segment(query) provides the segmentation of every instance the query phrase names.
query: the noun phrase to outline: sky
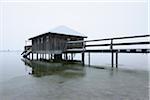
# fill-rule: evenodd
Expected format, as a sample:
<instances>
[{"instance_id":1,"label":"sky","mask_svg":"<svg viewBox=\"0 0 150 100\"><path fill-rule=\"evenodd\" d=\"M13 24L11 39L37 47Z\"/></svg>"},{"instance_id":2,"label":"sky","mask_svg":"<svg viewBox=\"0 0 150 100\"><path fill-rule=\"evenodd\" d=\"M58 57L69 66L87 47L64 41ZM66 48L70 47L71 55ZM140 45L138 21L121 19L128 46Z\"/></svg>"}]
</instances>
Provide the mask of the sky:
<instances>
[{"instance_id":1,"label":"sky","mask_svg":"<svg viewBox=\"0 0 150 100\"><path fill-rule=\"evenodd\" d=\"M128 0L124 1L125 0L106 0L104 1L100 0L100 3L96 0L92 2L90 0L86 0L87 2L84 0L82 2L78 0L76 2L72 1L59 2L58 0L52 1L51 2L47 0L43 1L37 0L32 0L32 3L28 0L24 1L22 0L13 2L8 0L3 1L1 0L0 3L0 50L23 50L25 44L25 40L33 36L47 32L56 27L62 25L69 27L89 37L87 39L97 39L102 38L115 37L135 35L148 34L148 4L147 0L131 0L133 1Z\"/></svg>"}]
</instances>

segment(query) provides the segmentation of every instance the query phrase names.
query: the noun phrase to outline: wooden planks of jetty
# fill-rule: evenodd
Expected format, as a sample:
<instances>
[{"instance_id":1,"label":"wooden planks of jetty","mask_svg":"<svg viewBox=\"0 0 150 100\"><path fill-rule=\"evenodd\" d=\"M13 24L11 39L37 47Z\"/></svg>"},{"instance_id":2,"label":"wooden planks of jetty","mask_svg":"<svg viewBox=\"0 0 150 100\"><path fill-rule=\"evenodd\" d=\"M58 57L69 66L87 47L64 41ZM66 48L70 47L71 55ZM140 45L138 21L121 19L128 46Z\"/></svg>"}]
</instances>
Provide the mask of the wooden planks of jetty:
<instances>
[{"instance_id":1,"label":"wooden planks of jetty","mask_svg":"<svg viewBox=\"0 0 150 100\"><path fill-rule=\"evenodd\" d=\"M124 53L150 53L150 49L112 49L114 50L108 49L100 49L102 50L96 49L98 50L68 50L63 53L80 53L84 52L87 53L85 52L98 53L109 53L113 52Z\"/></svg>"},{"instance_id":2,"label":"wooden planks of jetty","mask_svg":"<svg viewBox=\"0 0 150 100\"><path fill-rule=\"evenodd\" d=\"M84 53L89 53L88 56L89 54L89 67L90 65L90 53L107 53L111 53L111 65L113 69L114 65L114 52L116 55L116 59L115 64L117 69L118 67L118 53L150 53L150 48L131 48L119 49L114 49L114 46L122 46L137 45L137 46L138 47L138 45L149 45L150 43L149 39L150 35L138 35L136 36L117 37L113 38L98 39L94 40L78 41L70 41L66 43L68 44L72 44L81 43L85 44L83 45L83 49L69 49L63 52L66 53L82 53L82 62L84 62ZM117 43L113 43L115 39L116 40L130 39L134 39L137 38L135 39L140 38L145 38L143 39L144 41L137 42L136 40L133 42L127 42ZM105 46L110 46L110 49L87 49L87 47L103 47ZM110 41L110 43L98 44L88 44L88 45L85 43L99 42L101 41ZM148 41L145 41L146 40Z\"/></svg>"}]
</instances>

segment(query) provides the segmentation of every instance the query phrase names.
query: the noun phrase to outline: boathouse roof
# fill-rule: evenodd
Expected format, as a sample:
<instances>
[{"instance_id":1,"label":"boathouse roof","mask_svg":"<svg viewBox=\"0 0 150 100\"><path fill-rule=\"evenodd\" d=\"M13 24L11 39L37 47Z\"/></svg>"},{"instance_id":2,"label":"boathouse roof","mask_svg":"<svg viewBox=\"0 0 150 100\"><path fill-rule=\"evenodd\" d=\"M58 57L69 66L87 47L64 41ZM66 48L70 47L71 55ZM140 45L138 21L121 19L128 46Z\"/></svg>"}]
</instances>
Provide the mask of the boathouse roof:
<instances>
[{"instance_id":1,"label":"boathouse roof","mask_svg":"<svg viewBox=\"0 0 150 100\"><path fill-rule=\"evenodd\" d=\"M55 34L62 35L73 36L86 38L88 37L84 35L66 26L62 25L60 26L59 26L51 30L50 31L43 34L41 34L31 38L28 39L31 40L35 38L39 37L50 34Z\"/></svg>"}]
</instances>

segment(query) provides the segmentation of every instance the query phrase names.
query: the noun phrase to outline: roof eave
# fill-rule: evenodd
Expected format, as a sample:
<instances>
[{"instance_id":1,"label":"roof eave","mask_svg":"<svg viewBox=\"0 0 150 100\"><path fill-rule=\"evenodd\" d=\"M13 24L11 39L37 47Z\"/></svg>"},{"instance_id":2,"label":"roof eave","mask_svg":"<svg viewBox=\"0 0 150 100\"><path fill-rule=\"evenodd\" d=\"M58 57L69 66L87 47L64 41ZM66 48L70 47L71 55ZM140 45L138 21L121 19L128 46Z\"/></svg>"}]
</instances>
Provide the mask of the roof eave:
<instances>
[{"instance_id":1,"label":"roof eave","mask_svg":"<svg viewBox=\"0 0 150 100\"><path fill-rule=\"evenodd\" d=\"M74 36L78 37L87 38L87 36L83 36L71 35L72 34L68 35L63 33L56 33L52 32L48 32L46 33L44 33L40 35L38 35L34 37L27 39L30 40L31 40L38 37L45 35L49 33L54 34L63 35L70 36Z\"/></svg>"}]
</instances>

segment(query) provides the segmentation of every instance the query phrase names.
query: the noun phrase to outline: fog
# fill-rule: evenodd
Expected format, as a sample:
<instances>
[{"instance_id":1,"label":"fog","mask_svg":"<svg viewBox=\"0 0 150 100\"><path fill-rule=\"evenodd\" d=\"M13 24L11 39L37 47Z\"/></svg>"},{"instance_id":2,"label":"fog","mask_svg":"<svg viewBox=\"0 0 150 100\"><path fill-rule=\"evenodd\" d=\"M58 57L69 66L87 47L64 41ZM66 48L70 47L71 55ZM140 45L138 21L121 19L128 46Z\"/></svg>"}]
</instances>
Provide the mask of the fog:
<instances>
[{"instance_id":1,"label":"fog","mask_svg":"<svg viewBox=\"0 0 150 100\"><path fill-rule=\"evenodd\" d=\"M125 36L135 35L148 34L148 6L146 1L136 0L132 2L123 1L123 0L116 2L111 2L107 0L108 1L96 2L41 2L9 2L5 1L0 3L1 10L0 11L0 19L1 17L0 24L0 31L1 29L0 36L0 50L23 50L23 48L25 44L25 40L33 36L35 36L42 33L47 32L56 27L60 25L64 25L73 29L89 37L87 38L89 39L108 38L108 37Z\"/></svg>"}]
</instances>

